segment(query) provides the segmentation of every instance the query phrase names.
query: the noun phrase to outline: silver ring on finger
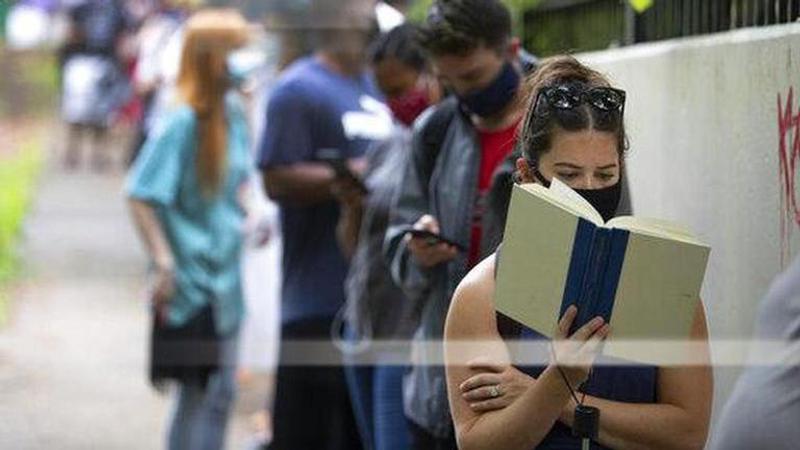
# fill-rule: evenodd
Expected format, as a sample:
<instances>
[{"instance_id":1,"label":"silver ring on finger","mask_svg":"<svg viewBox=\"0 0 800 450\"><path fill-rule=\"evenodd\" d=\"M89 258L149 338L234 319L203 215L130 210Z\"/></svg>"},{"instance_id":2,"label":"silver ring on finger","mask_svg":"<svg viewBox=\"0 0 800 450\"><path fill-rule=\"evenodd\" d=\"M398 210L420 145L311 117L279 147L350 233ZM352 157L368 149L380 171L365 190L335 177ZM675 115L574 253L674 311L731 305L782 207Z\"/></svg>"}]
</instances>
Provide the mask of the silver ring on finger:
<instances>
[{"instance_id":1,"label":"silver ring on finger","mask_svg":"<svg viewBox=\"0 0 800 450\"><path fill-rule=\"evenodd\" d=\"M502 394L498 385L494 385L490 387L489 393L492 398L496 398L500 396Z\"/></svg>"}]
</instances>

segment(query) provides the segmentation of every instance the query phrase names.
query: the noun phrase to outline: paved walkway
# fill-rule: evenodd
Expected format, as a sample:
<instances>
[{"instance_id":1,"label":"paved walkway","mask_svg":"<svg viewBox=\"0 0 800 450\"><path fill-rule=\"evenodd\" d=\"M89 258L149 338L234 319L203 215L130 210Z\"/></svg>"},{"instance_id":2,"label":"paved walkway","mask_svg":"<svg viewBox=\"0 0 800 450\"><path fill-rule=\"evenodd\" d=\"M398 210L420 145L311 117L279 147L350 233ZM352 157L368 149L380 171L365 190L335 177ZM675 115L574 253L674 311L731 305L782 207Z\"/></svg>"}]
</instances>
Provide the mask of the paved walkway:
<instances>
[{"instance_id":1,"label":"paved walkway","mask_svg":"<svg viewBox=\"0 0 800 450\"><path fill-rule=\"evenodd\" d=\"M143 303L145 258L130 222L121 193L122 175L93 175L85 171L69 173L48 168L43 175L37 199L25 229L26 275L13 296L9 323L0 332L0 449L162 449L166 421L170 404L169 399L154 392L147 384L145 370L148 317ZM229 449L242 449L246 440L247 418L239 413L232 424Z\"/></svg>"}]
</instances>

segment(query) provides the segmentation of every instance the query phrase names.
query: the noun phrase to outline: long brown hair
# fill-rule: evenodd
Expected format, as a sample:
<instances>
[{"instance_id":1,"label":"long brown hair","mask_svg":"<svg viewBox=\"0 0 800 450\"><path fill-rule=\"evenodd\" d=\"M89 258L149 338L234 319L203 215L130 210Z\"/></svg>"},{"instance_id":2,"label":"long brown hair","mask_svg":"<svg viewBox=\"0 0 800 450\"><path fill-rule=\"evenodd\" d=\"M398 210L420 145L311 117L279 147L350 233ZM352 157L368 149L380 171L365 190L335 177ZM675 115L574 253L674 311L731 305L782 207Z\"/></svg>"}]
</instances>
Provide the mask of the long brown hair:
<instances>
[{"instance_id":1,"label":"long brown hair","mask_svg":"<svg viewBox=\"0 0 800 450\"><path fill-rule=\"evenodd\" d=\"M229 78L227 66L227 55L233 49L243 44L246 39L247 23L237 11L229 9L208 9L194 13L187 22L177 82L177 88L180 98L194 110L197 117L197 133L198 151L196 159L196 169L203 193L209 196L217 192L223 181L226 162L227 132L224 97L229 86Z\"/></svg>"}]
</instances>

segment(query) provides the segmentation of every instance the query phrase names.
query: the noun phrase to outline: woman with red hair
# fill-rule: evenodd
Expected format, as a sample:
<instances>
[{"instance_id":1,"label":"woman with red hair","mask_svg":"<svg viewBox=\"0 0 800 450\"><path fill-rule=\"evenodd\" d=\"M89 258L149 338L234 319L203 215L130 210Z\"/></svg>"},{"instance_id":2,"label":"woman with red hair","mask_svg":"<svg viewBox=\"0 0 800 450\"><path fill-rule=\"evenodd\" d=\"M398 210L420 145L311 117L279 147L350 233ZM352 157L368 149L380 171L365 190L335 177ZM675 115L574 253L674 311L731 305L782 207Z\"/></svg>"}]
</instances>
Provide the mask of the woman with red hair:
<instances>
[{"instance_id":1,"label":"woman with red hair","mask_svg":"<svg viewBox=\"0 0 800 450\"><path fill-rule=\"evenodd\" d=\"M229 53L245 42L247 25L243 18L233 10L205 10L195 14L187 22L179 72L175 105L145 143L128 179L127 189L133 217L155 266L155 274L152 292L153 326L150 375L154 385L161 386L164 381L177 381L177 401L168 436L168 449L217 449L223 447L226 422L235 391L234 376L236 336L243 314L243 305L239 263L242 239L241 233L244 211L239 199L251 170L246 120L241 102L233 95L227 62Z\"/></svg>"}]
</instances>

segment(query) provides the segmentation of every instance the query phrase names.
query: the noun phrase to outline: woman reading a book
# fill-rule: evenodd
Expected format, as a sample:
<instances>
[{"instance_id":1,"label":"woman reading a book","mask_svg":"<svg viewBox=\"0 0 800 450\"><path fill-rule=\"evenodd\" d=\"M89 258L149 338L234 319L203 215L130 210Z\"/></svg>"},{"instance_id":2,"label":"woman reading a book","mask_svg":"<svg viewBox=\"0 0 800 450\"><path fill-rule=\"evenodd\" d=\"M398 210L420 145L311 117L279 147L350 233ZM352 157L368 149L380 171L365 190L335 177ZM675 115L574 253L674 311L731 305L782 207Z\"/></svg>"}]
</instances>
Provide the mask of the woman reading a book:
<instances>
[{"instance_id":1,"label":"woman reading a book","mask_svg":"<svg viewBox=\"0 0 800 450\"><path fill-rule=\"evenodd\" d=\"M516 354L509 345L510 341L541 342L546 337L495 311L494 299L497 253L476 266L459 285L451 304L445 328L448 394L460 449L578 449L582 443L570 431L575 421L576 403L600 409L599 430L591 448L702 449L707 437L711 409L712 383L705 316L699 300L691 330L691 338L700 344L700 355L692 355L702 363L694 366L593 365L605 338L614 330L599 316L570 333L579 311L571 305L561 317L552 341L536 366L530 366L531 354ZM531 101L519 138L522 155L517 162L519 182L549 185L555 177L584 197L607 221L615 215L620 196L620 177L626 145L623 117L625 93L612 87L606 78L571 57L556 57L544 63L528 82ZM537 265L549 263L531 254L530 276L537 277Z\"/></svg>"}]
</instances>

